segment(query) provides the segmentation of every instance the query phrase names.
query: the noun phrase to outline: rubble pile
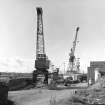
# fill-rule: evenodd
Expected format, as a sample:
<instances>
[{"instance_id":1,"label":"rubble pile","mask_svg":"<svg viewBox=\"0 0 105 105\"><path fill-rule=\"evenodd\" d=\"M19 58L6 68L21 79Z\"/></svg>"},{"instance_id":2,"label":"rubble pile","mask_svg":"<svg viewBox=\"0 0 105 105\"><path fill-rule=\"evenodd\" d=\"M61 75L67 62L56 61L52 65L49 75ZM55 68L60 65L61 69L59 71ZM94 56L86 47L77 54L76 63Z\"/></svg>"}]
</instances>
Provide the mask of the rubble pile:
<instances>
[{"instance_id":1,"label":"rubble pile","mask_svg":"<svg viewBox=\"0 0 105 105\"><path fill-rule=\"evenodd\" d=\"M100 79L97 83L92 86L91 86L87 89L77 91L76 93L76 97L81 97L81 100L90 105L94 105L98 104L96 105L100 104L105 105L105 77L104 77Z\"/></svg>"},{"instance_id":2,"label":"rubble pile","mask_svg":"<svg viewBox=\"0 0 105 105\"><path fill-rule=\"evenodd\" d=\"M105 105L105 86L104 88L105 84L105 78L101 78L97 83L91 86L86 89L80 89L74 92L76 93L71 97L70 98L65 100L62 102L64 104L60 104L62 103L60 102L61 103L56 105Z\"/></svg>"},{"instance_id":3,"label":"rubble pile","mask_svg":"<svg viewBox=\"0 0 105 105\"><path fill-rule=\"evenodd\" d=\"M89 89L85 90L81 90L77 92L76 97L81 97L81 100L85 103L90 105L94 105L98 104L96 105L100 104L104 104L105 105L105 89L103 88L104 89L100 88L102 89L91 89L93 90Z\"/></svg>"}]
</instances>

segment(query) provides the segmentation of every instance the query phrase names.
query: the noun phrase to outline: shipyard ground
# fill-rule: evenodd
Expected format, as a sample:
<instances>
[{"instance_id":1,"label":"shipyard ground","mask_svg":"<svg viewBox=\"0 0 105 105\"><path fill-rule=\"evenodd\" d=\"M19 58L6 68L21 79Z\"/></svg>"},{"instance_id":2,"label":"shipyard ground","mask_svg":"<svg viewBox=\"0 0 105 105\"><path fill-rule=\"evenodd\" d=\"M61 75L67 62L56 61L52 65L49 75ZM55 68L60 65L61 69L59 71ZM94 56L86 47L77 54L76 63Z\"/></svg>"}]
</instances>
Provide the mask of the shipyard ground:
<instances>
[{"instance_id":1,"label":"shipyard ground","mask_svg":"<svg viewBox=\"0 0 105 105\"><path fill-rule=\"evenodd\" d=\"M42 88L37 88L37 89L35 88L28 90L14 91L10 91L9 94L9 99L13 101L15 104L16 105L52 105L52 104L54 105L54 102L58 102L60 100L65 99L73 95L74 93L75 95L75 90L81 89L86 87L88 85L85 83L81 83L83 84L79 84L68 87L64 87L62 86L57 90L49 90L45 88L41 89Z\"/></svg>"}]
</instances>

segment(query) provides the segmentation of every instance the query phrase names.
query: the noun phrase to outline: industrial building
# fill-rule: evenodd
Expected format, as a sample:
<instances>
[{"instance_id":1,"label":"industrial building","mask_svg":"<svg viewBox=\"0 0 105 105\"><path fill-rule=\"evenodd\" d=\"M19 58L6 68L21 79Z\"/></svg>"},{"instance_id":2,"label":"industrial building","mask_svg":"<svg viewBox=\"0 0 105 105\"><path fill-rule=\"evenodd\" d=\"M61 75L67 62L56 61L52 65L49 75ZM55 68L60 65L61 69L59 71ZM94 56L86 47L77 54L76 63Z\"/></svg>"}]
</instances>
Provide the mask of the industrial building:
<instances>
[{"instance_id":1,"label":"industrial building","mask_svg":"<svg viewBox=\"0 0 105 105\"><path fill-rule=\"evenodd\" d=\"M95 84L101 77L105 75L105 61L91 61L90 63L90 67L86 68L88 69L88 85L91 84Z\"/></svg>"}]
</instances>

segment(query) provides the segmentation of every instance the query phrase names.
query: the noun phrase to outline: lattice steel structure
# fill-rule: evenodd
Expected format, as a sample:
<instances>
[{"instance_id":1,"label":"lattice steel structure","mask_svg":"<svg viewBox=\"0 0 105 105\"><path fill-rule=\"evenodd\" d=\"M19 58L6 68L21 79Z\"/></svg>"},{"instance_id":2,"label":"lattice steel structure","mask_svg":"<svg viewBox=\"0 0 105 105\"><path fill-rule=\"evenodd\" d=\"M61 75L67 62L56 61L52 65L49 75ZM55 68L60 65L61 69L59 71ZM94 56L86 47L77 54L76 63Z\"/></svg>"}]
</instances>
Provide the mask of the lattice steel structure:
<instances>
[{"instance_id":1,"label":"lattice steel structure","mask_svg":"<svg viewBox=\"0 0 105 105\"><path fill-rule=\"evenodd\" d=\"M36 8L37 12L37 33L36 48L36 55L35 66L36 70L34 70L33 75L33 80L35 84L37 81L37 77L39 74L43 74L45 77L45 83L48 83L48 76L49 62L47 55L46 57L45 48L44 40L43 27L43 17L42 16L43 12L41 7L38 7Z\"/></svg>"}]
</instances>

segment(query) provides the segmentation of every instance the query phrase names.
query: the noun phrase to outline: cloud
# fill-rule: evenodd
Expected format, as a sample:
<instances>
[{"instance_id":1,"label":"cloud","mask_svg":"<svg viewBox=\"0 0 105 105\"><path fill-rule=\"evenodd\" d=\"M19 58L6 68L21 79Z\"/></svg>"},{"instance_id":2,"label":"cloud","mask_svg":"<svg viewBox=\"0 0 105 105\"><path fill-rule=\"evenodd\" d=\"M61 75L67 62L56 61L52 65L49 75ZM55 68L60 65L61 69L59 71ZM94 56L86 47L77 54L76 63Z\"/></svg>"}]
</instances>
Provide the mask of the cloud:
<instances>
[{"instance_id":1,"label":"cloud","mask_svg":"<svg viewBox=\"0 0 105 105\"><path fill-rule=\"evenodd\" d=\"M20 67L23 67L24 65L24 61L21 59L16 59L16 63L19 64Z\"/></svg>"},{"instance_id":2,"label":"cloud","mask_svg":"<svg viewBox=\"0 0 105 105\"><path fill-rule=\"evenodd\" d=\"M0 72L32 72L34 69L34 65L33 67L34 62L32 62L32 60L23 59L19 58L4 58L0 59Z\"/></svg>"}]
</instances>

